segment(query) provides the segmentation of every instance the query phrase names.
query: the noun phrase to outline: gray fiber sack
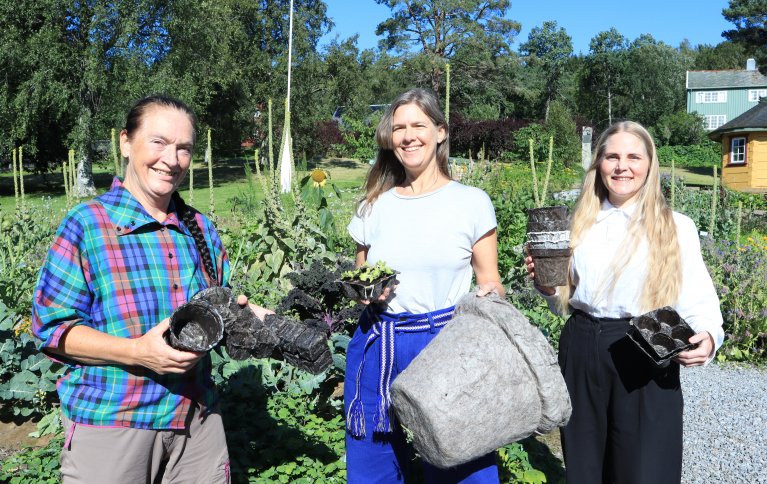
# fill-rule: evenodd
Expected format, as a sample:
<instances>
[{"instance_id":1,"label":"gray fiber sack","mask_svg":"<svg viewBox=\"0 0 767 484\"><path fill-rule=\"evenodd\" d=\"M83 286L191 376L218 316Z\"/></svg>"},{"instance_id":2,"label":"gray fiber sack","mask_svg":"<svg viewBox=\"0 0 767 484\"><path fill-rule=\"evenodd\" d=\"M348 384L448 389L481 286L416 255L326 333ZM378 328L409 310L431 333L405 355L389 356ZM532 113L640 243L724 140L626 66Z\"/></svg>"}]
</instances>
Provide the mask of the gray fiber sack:
<instances>
[{"instance_id":1,"label":"gray fiber sack","mask_svg":"<svg viewBox=\"0 0 767 484\"><path fill-rule=\"evenodd\" d=\"M543 434L567 423L571 413L571 402L553 349L538 328L530 324L526 317L507 301L493 294L483 297L470 293L459 300L454 318L394 381L391 387L392 405L397 419L412 435L414 447L426 461L440 468L454 467L494 451L498 448L536 433Z\"/></svg>"}]
</instances>

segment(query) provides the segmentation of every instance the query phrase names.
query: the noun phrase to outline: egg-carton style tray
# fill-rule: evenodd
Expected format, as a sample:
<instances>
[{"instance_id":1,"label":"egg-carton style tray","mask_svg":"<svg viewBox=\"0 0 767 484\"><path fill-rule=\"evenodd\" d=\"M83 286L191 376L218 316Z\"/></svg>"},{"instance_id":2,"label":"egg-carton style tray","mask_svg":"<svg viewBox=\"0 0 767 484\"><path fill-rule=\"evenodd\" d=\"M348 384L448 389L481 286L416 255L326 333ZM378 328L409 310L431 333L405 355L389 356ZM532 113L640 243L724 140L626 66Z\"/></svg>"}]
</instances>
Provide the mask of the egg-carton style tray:
<instances>
[{"instance_id":1,"label":"egg-carton style tray","mask_svg":"<svg viewBox=\"0 0 767 484\"><path fill-rule=\"evenodd\" d=\"M681 352L697 347L697 344L690 344L688 339L696 333L673 308L667 306L635 317L630 320L629 338L658 366L666 366L672 358Z\"/></svg>"}]
</instances>

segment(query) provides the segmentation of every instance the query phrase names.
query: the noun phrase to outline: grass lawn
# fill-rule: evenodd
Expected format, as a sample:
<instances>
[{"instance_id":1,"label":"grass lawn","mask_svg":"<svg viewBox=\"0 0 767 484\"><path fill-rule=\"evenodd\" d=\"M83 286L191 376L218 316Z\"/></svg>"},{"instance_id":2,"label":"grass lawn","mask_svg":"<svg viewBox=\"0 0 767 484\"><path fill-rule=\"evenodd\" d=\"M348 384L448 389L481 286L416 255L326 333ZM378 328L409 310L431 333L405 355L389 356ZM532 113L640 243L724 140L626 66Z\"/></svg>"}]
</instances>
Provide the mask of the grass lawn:
<instances>
[{"instance_id":1,"label":"grass lawn","mask_svg":"<svg viewBox=\"0 0 767 484\"><path fill-rule=\"evenodd\" d=\"M251 158L247 158L251 182L246 177L245 158L229 158L222 160L214 161L213 175L214 181L213 200L216 213L224 215L230 212L237 196L241 197L254 190L257 201L262 198L262 190L254 172L255 167ZM51 210L64 212L66 201L61 171L42 175L25 174L24 179L26 204L41 205L44 197L50 197ZM353 189L361 186L369 168L369 164L350 159L327 158L315 163L309 163L308 170L319 167L329 171L332 181L341 189ZM198 161L193 164L194 172L194 187L192 205L204 212L208 212L209 200L208 177L207 166ZM15 207L13 179L11 173L1 173L0 178L0 213L12 213ZM103 193L110 187L112 176L111 167L94 166L94 181L98 194ZM181 183L180 192L185 200L189 201L189 183L187 178ZM299 182L308 172L298 172L294 174L294 179Z\"/></svg>"},{"instance_id":2,"label":"grass lawn","mask_svg":"<svg viewBox=\"0 0 767 484\"><path fill-rule=\"evenodd\" d=\"M675 167L675 177L681 177L685 185L703 186L707 186L709 187L713 185L713 169L709 167L683 168ZM670 174L672 168L661 166L660 170L662 174ZM719 178L721 175L721 171L719 171Z\"/></svg>"}]
</instances>

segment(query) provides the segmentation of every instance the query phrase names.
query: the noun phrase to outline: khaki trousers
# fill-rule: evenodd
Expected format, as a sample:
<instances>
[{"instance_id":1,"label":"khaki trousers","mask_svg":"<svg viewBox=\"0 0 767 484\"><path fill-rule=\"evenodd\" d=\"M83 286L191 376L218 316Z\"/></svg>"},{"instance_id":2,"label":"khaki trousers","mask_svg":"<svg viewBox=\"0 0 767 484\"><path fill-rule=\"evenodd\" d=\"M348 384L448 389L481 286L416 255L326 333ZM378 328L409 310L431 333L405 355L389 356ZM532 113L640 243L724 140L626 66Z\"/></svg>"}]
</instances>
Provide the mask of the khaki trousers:
<instances>
[{"instance_id":1,"label":"khaki trousers","mask_svg":"<svg viewBox=\"0 0 767 484\"><path fill-rule=\"evenodd\" d=\"M206 415L195 406L187 420L186 429L172 430L154 430L113 427L95 427L74 423L62 415L66 439L61 455L61 476L63 484L142 483L150 484L171 483L229 484L230 480L229 458L221 416L217 411Z\"/></svg>"}]
</instances>

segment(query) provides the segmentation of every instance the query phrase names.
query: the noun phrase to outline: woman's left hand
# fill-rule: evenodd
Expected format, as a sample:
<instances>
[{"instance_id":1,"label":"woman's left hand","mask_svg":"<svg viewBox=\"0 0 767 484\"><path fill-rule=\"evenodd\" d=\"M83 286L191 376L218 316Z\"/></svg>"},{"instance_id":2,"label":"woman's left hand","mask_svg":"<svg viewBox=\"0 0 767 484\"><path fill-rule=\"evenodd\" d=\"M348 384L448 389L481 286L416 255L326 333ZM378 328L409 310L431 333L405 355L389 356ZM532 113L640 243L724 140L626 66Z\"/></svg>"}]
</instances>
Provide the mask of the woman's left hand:
<instances>
[{"instance_id":1,"label":"woman's left hand","mask_svg":"<svg viewBox=\"0 0 767 484\"><path fill-rule=\"evenodd\" d=\"M249 306L250 308L261 321L264 321L265 317L270 314L275 314L274 310L270 310L257 305L249 303L247 296L243 295L239 295L237 298L237 303L242 307Z\"/></svg>"},{"instance_id":2,"label":"woman's left hand","mask_svg":"<svg viewBox=\"0 0 767 484\"><path fill-rule=\"evenodd\" d=\"M674 360L683 366L687 367L696 366L700 366L706 363L710 357L714 347L714 342L713 338L709 332L703 331L692 336L689 340L690 343L699 343L697 348L679 353Z\"/></svg>"},{"instance_id":3,"label":"woman's left hand","mask_svg":"<svg viewBox=\"0 0 767 484\"><path fill-rule=\"evenodd\" d=\"M493 293L501 297L505 296L505 289L501 283L494 281L477 284L477 297L482 297L487 295Z\"/></svg>"}]
</instances>

